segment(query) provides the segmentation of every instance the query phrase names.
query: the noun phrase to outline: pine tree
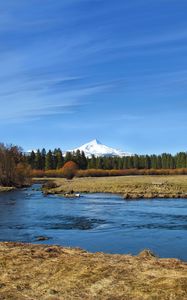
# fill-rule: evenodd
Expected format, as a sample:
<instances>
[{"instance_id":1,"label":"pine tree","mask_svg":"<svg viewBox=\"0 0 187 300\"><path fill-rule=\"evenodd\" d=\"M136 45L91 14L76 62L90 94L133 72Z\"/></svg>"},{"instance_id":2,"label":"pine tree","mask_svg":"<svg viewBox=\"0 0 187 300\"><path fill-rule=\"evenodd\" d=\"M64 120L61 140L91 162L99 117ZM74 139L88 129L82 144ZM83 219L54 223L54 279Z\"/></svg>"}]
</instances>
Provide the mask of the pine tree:
<instances>
[{"instance_id":1,"label":"pine tree","mask_svg":"<svg viewBox=\"0 0 187 300\"><path fill-rule=\"evenodd\" d=\"M151 168L153 169L157 169L158 168L157 163L157 156L155 155L151 155L150 160L151 164Z\"/></svg>"},{"instance_id":2,"label":"pine tree","mask_svg":"<svg viewBox=\"0 0 187 300\"><path fill-rule=\"evenodd\" d=\"M82 159L80 150L78 149L74 154L73 152L74 161L76 162L80 169L81 169L81 167Z\"/></svg>"},{"instance_id":3,"label":"pine tree","mask_svg":"<svg viewBox=\"0 0 187 300\"><path fill-rule=\"evenodd\" d=\"M93 154L91 158L91 159L88 160L88 168L91 169L95 169L96 167L96 158Z\"/></svg>"},{"instance_id":4,"label":"pine tree","mask_svg":"<svg viewBox=\"0 0 187 300\"><path fill-rule=\"evenodd\" d=\"M45 164L46 154L46 150L43 148L41 152L42 162L42 170L45 170Z\"/></svg>"},{"instance_id":5,"label":"pine tree","mask_svg":"<svg viewBox=\"0 0 187 300\"><path fill-rule=\"evenodd\" d=\"M127 159L127 168L129 169L133 168L133 161L132 157L128 156Z\"/></svg>"},{"instance_id":6,"label":"pine tree","mask_svg":"<svg viewBox=\"0 0 187 300\"><path fill-rule=\"evenodd\" d=\"M179 152L181 153L177 153L176 158L176 167L179 168L185 168L186 166L186 153L184 152Z\"/></svg>"},{"instance_id":7,"label":"pine tree","mask_svg":"<svg viewBox=\"0 0 187 300\"><path fill-rule=\"evenodd\" d=\"M57 159L57 169L58 169L62 168L64 163L64 159L62 153L62 152L59 148L58 151L56 155Z\"/></svg>"},{"instance_id":8,"label":"pine tree","mask_svg":"<svg viewBox=\"0 0 187 300\"><path fill-rule=\"evenodd\" d=\"M161 156L160 154L157 158L157 168L160 169L162 168L162 161Z\"/></svg>"},{"instance_id":9,"label":"pine tree","mask_svg":"<svg viewBox=\"0 0 187 300\"><path fill-rule=\"evenodd\" d=\"M28 161L28 162L33 170L35 167L35 153L33 150L30 154Z\"/></svg>"},{"instance_id":10,"label":"pine tree","mask_svg":"<svg viewBox=\"0 0 187 300\"><path fill-rule=\"evenodd\" d=\"M147 154L145 157L145 167L146 169L150 169L150 158Z\"/></svg>"},{"instance_id":11,"label":"pine tree","mask_svg":"<svg viewBox=\"0 0 187 300\"><path fill-rule=\"evenodd\" d=\"M36 154L35 157L35 169L40 170L42 170L42 158L40 150L38 149Z\"/></svg>"},{"instance_id":12,"label":"pine tree","mask_svg":"<svg viewBox=\"0 0 187 300\"><path fill-rule=\"evenodd\" d=\"M137 169L139 168L139 159L138 155L135 155L133 158L133 167Z\"/></svg>"},{"instance_id":13,"label":"pine tree","mask_svg":"<svg viewBox=\"0 0 187 300\"><path fill-rule=\"evenodd\" d=\"M96 168L99 169L103 169L104 165L103 158L102 157L98 157L96 160Z\"/></svg>"},{"instance_id":14,"label":"pine tree","mask_svg":"<svg viewBox=\"0 0 187 300\"><path fill-rule=\"evenodd\" d=\"M81 169L87 169L87 165L88 165L87 159L85 155L84 151L81 151Z\"/></svg>"},{"instance_id":15,"label":"pine tree","mask_svg":"<svg viewBox=\"0 0 187 300\"><path fill-rule=\"evenodd\" d=\"M47 170L49 170L53 168L53 157L52 152L50 149L46 155L45 166L46 171Z\"/></svg>"},{"instance_id":16,"label":"pine tree","mask_svg":"<svg viewBox=\"0 0 187 300\"><path fill-rule=\"evenodd\" d=\"M64 161L65 163L69 161L73 160L73 154L70 152L66 152Z\"/></svg>"},{"instance_id":17,"label":"pine tree","mask_svg":"<svg viewBox=\"0 0 187 300\"><path fill-rule=\"evenodd\" d=\"M124 157L123 160L123 169L127 169L128 168L127 157Z\"/></svg>"}]
</instances>

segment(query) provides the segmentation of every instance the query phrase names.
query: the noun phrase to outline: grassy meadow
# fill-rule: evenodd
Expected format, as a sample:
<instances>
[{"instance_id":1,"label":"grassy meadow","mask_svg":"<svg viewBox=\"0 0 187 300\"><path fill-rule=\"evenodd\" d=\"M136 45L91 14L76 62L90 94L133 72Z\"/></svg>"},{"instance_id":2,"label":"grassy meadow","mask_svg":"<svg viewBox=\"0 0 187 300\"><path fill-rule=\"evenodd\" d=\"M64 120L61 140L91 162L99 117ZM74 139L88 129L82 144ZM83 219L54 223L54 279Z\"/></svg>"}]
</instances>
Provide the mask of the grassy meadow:
<instances>
[{"instance_id":1,"label":"grassy meadow","mask_svg":"<svg viewBox=\"0 0 187 300\"><path fill-rule=\"evenodd\" d=\"M72 191L78 193L113 193L120 194L124 196L124 198L156 198L154 197L163 198L174 198L187 197L187 175L180 175L168 176L164 175L160 176L144 176L139 176L99 177L83 177L79 178L75 177L73 180L69 180L62 178L48 178L47 180L55 182L56 186L55 188L44 188L46 193L57 194L69 193Z\"/></svg>"}]
</instances>

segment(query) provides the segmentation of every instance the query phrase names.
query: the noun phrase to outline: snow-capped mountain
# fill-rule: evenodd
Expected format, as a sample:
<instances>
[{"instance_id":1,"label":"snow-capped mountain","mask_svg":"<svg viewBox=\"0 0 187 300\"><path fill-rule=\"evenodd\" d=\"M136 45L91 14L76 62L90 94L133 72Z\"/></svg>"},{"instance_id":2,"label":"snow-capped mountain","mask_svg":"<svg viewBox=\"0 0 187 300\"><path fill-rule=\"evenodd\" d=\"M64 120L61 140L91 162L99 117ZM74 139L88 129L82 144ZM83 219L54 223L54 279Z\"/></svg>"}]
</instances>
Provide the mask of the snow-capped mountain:
<instances>
[{"instance_id":1,"label":"snow-capped mountain","mask_svg":"<svg viewBox=\"0 0 187 300\"><path fill-rule=\"evenodd\" d=\"M84 152L86 156L86 157L90 157L93 155L97 156L95 157L108 156L118 156L122 157L124 156L128 156L132 155L132 154L116 149L109 147L103 144L96 139L95 139L75 149L69 151L71 152L79 150Z\"/></svg>"}]
</instances>

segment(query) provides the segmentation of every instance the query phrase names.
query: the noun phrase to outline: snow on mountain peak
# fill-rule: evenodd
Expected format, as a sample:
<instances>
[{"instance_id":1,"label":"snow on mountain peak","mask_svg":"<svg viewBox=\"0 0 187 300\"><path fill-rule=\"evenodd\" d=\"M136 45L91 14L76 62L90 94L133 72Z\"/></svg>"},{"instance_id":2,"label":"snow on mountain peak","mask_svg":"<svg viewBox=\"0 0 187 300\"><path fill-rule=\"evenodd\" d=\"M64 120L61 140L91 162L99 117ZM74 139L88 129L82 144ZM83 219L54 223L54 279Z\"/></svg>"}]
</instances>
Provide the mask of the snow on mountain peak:
<instances>
[{"instance_id":1,"label":"snow on mountain peak","mask_svg":"<svg viewBox=\"0 0 187 300\"><path fill-rule=\"evenodd\" d=\"M109 156L107 157L116 156L121 156L121 157L125 156L129 156L132 154L124 152L120 150L109 147L103 144L99 141L96 138L88 143L85 144L75 149L69 151L71 152L75 151L76 152L77 150L84 151L84 152L87 157L92 157L90 156L95 155L96 157L103 156Z\"/></svg>"},{"instance_id":2,"label":"snow on mountain peak","mask_svg":"<svg viewBox=\"0 0 187 300\"><path fill-rule=\"evenodd\" d=\"M103 144L101 142L96 139L93 140L88 143L89 144Z\"/></svg>"}]
</instances>

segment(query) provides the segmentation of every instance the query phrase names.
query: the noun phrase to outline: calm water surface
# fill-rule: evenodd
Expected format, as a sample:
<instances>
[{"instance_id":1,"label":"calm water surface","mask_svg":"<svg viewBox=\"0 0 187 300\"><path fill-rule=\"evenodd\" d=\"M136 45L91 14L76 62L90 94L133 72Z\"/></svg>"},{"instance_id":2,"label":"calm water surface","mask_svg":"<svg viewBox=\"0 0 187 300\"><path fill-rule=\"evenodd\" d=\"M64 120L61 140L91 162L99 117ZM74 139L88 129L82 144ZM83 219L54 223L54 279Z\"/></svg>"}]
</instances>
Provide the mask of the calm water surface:
<instances>
[{"instance_id":1,"label":"calm water surface","mask_svg":"<svg viewBox=\"0 0 187 300\"><path fill-rule=\"evenodd\" d=\"M161 257L176 257L187 261L187 200L180 199L128 201L123 200L120 196L105 194L85 194L80 198L72 199L68 199L58 196L44 196L38 189L41 185L35 185L29 189L0 194L0 241L19 241L37 243L57 244L65 246L75 246L83 248L93 252L102 251L109 253L129 253L136 254L145 248L149 248ZM37 236L45 236L50 240L37 242Z\"/></svg>"}]
</instances>

